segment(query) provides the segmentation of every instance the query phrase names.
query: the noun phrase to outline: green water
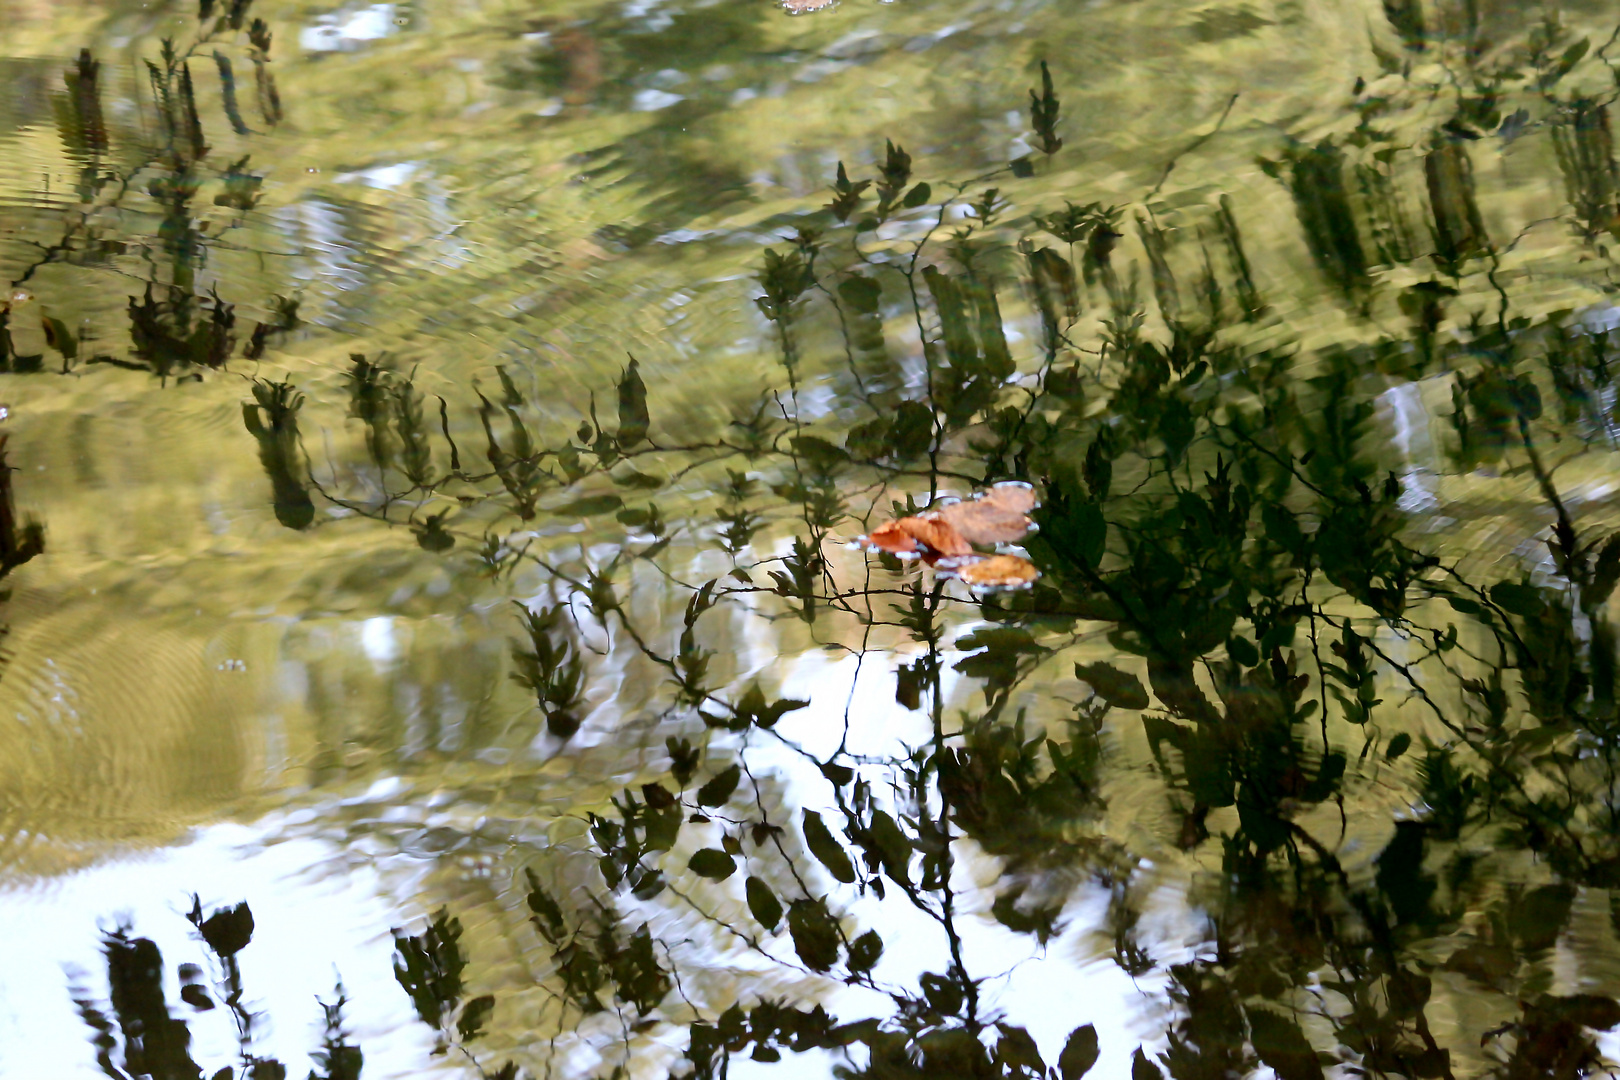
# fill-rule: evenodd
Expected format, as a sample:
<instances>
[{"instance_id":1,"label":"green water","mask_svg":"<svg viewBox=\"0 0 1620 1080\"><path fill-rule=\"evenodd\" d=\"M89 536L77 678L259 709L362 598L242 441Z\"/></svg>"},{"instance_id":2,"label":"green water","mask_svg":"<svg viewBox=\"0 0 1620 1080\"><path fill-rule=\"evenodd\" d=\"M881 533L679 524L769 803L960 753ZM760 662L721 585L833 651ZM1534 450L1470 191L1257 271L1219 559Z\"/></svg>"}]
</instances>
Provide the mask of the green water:
<instances>
[{"instance_id":1,"label":"green water","mask_svg":"<svg viewBox=\"0 0 1620 1080\"><path fill-rule=\"evenodd\" d=\"M1613 8L1441 0L1074 3L954 0L532 2L74 4L0 0L0 391L6 475L0 519L0 1077L1122 1077L1584 1077L1620 1058L1620 712L1610 598L1620 577L1617 491L1620 181L1609 104L1620 84ZM1040 576L1024 588L970 588L973 567L864 550L857 537L1008 481L1032 487L1034 528L968 538Z\"/></svg>"}]
</instances>

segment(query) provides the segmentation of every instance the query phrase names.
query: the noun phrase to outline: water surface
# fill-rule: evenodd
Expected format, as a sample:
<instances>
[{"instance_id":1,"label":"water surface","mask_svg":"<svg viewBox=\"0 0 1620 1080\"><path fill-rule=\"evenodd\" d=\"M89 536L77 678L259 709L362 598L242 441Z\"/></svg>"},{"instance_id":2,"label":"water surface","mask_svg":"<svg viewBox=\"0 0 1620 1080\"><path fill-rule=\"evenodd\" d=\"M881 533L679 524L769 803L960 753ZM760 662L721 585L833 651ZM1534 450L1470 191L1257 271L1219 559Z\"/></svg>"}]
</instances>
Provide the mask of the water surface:
<instances>
[{"instance_id":1,"label":"water surface","mask_svg":"<svg viewBox=\"0 0 1620 1080\"><path fill-rule=\"evenodd\" d=\"M1620 51L1609 6L1442 2L722 2L73 5L0 1L0 401L5 403L0 807L0 1076L636 1076L1574 1077L1606 1074L1620 986L1615 589L1619 180L1610 115ZM965 567L923 517L1001 484L1030 493L1032 525L970 532ZM920 551L867 551L857 539L911 528Z\"/></svg>"}]
</instances>

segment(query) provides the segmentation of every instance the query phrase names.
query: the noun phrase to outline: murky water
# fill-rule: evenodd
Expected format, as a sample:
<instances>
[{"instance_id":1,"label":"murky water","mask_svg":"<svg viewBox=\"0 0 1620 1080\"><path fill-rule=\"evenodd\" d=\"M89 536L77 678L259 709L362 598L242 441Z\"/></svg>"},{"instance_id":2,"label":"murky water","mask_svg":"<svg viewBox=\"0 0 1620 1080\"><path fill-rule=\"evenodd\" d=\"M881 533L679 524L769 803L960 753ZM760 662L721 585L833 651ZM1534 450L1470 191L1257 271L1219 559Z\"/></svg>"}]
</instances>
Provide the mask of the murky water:
<instances>
[{"instance_id":1,"label":"murky water","mask_svg":"<svg viewBox=\"0 0 1620 1080\"><path fill-rule=\"evenodd\" d=\"M0 488L0 1077L1062 1077L1575 1077L1607 1074L1620 1050L1620 714L1610 597L1620 576L1616 472L1620 182L1609 102L1620 87L1620 20L1606 3L937 0L528 2L71 4L0 0L0 432L8 471Z\"/></svg>"}]
</instances>

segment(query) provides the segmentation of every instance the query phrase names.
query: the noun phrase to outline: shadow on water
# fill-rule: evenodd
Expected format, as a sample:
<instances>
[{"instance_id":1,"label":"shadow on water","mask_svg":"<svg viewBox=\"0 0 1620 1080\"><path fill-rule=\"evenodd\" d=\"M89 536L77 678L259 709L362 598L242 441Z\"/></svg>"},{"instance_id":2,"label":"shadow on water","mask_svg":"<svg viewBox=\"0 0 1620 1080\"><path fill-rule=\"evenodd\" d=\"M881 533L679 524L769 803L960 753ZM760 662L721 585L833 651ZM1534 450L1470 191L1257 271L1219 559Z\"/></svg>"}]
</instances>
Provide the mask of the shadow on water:
<instances>
[{"instance_id":1,"label":"shadow on water","mask_svg":"<svg viewBox=\"0 0 1620 1080\"><path fill-rule=\"evenodd\" d=\"M533 703L520 736L565 757L590 722L593 689L642 694L653 750L632 783L558 814L577 828L511 839L489 905L523 977L486 988L456 912L394 933L396 980L443 1055L488 1078L556 1074L724 1076L742 1054L763 1065L820 1050L840 1077L1080 1078L1126 1038L1111 1075L1182 1080L1235 1076L1580 1077L1613 1072L1599 1035L1620 1026L1612 959L1620 932L1620 715L1611 599L1620 580L1620 542L1609 499L1620 420L1612 244L1620 240L1620 184L1610 125L1615 43L1580 38L1550 15L1515 40L1491 41L1472 3L1432 24L1425 5L1385 0L1373 71L1331 129L1287 134L1261 162L1267 203L1293 214L1299 250L1245 242L1251 209L1229 191L1155 189L1130 205L1076 204L1050 188L1073 134L1057 69L1031 73L1028 155L962 182L917 175L905 146L891 141L869 177L838 166L830 204L804 214L760 256L752 300L778 351L771 386L734 394L728 423L708 434L658 411L663 389L635 356L566 427L533 372L511 363L440 396L418 369L372 351L334 375L364 457L312 453L298 422L307 397L291 375L252 378L241 407L280 524L291 530L392 529L505 589L506 677ZM86 204L144 183L162 222L146 243L152 276L128 302L130 358L88 356L65 325L41 323L64 374L101 359L170 379L226 372L239 347L232 307L198 277L209 244L194 215L208 148L189 66L211 47L231 130L250 133L228 47L254 67L262 125L281 116L264 24L204 5L197 43L148 63L157 137L116 167L91 55L68 71L61 121L83 160ZM246 903L205 916L195 901L190 916L208 964L179 966L180 1016L157 945L123 925L104 934L108 995L74 989L103 1071L114 1077L285 1077L284 1064L255 1054L259 1028L238 963L254 926ZM1077 993L1043 1006L1065 1014L1055 1042L991 997L1005 969L973 945L991 923L1039 953L1066 938L1087 898L1100 898L1102 954L1139 985L1158 1030L1109 1028L1120 1010ZM1511 234L1490 207L1480 159L1496 146L1543 138L1568 204ZM749 666L733 624L817 647L856 670L843 706L791 695L788 664ZM607 52L578 29L550 28L562 66L535 73L572 109L613 92L634 36ZM312 1078L361 1075L338 984ZM113 245L81 218L14 283L11 312L36 268ZM245 157L211 174L231 215L252 212L260 189ZM239 1052L218 1066L193 1059L190 1023L231 1022ZM17 524L6 491L0 562L7 571L43 550L41 529ZM299 325L294 302L273 301L243 347L251 360ZM1578 305L1541 276L1561 256L1588 287ZM1008 482L1028 485L1032 524L987 497ZM1266 283L1313 272L1325 289L1309 304ZM855 690L862 667L893 672L892 703ZM0 323L0 357L12 372L43 372L42 357L21 355ZM861 721L893 714L910 726L875 748ZM1162 931L1168 882L1195 942ZM1494 524L1499 503L1523 508L1530 535ZM754 13L720 20L746 40Z\"/></svg>"}]
</instances>

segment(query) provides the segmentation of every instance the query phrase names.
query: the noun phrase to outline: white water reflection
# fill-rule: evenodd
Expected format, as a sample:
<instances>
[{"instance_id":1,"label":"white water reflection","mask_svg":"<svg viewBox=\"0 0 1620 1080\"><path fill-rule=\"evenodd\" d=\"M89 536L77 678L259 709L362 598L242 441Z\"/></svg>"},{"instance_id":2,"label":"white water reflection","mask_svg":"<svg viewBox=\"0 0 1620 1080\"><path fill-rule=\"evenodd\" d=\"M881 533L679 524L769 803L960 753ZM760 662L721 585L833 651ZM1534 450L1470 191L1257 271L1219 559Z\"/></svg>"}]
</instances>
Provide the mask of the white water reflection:
<instances>
[{"instance_id":1,"label":"white water reflection","mask_svg":"<svg viewBox=\"0 0 1620 1080\"><path fill-rule=\"evenodd\" d=\"M304 50L316 52L350 51L360 47L363 43L387 37L396 30L395 7L391 4L374 4L360 9L319 16L313 27L307 27L300 32L299 43Z\"/></svg>"},{"instance_id":2,"label":"white water reflection","mask_svg":"<svg viewBox=\"0 0 1620 1080\"><path fill-rule=\"evenodd\" d=\"M102 1078L94 1058L93 1034L78 1017L69 984L76 983L104 1000L107 974L98 931L126 922L161 947L167 968L165 991L175 1016L185 1018L192 1030L194 1056L206 1062L234 1056L236 1038L225 1008L198 1014L179 1004L174 971L181 962L203 963L205 953L184 916L194 890L206 908L248 900L255 922L253 941L240 955L248 1008L263 1012L269 1021L255 1053L282 1060L291 1076L304 1076L314 1066L308 1054L320 1044L318 996L330 1002L339 977L351 1002L347 1010L352 1038L363 1046L367 1078L418 1076L431 1051L431 1039L412 1014L409 1000L391 976L392 927L410 907L410 889L391 889L384 874L399 869L408 877L412 867L348 864L347 873L321 875L320 869L341 864L330 844L311 838L274 843L278 826L273 819L251 826L224 823L199 830L185 844L0 893L0 972L0 1077Z\"/></svg>"}]
</instances>

